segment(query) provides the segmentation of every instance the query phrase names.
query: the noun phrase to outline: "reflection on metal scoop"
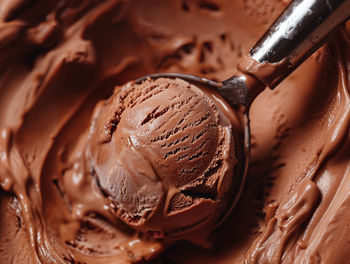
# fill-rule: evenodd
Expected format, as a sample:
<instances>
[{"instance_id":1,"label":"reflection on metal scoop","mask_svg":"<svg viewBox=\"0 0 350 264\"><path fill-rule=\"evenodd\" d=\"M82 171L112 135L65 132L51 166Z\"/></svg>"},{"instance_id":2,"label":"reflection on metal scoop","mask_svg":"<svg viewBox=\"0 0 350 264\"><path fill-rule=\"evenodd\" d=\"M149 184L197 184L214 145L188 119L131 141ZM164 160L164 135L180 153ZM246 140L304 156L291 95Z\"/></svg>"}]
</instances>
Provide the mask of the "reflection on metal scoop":
<instances>
[{"instance_id":1,"label":"reflection on metal scoop","mask_svg":"<svg viewBox=\"0 0 350 264\"><path fill-rule=\"evenodd\" d=\"M140 78L136 80L136 83L140 83L148 78L154 79L159 78L179 78L191 83L204 85L217 91L229 104L234 105L241 105L246 106L248 103L248 90L246 84L246 76L234 76L231 78L222 82L216 82L205 78L187 74L173 73L158 73L156 74L151 74Z\"/></svg>"},{"instance_id":2,"label":"reflection on metal scoop","mask_svg":"<svg viewBox=\"0 0 350 264\"><path fill-rule=\"evenodd\" d=\"M245 155L243 170L240 179L235 196L230 207L222 217L217 226L221 225L231 213L236 204L241 193L245 182L249 163L250 147L250 134L248 112L250 104L254 99L266 86L273 89L320 47L324 44L328 37L337 27L348 19L350 15L350 0L293 0L266 32L263 36L251 50L249 55L244 58L254 66L250 67L242 66L245 73L239 76L234 76L222 82L217 82L193 75L173 73L160 73L148 75L137 79L136 82L141 82L149 78L153 79L160 78L179 78L194 84L200 84L219 93L231 106L241 106L243 118L245 125L244 137ZM261 73L259 69L260 65L272 69ZM253 82L247 80L253 78Z\"/></svg>"}]
</instances>

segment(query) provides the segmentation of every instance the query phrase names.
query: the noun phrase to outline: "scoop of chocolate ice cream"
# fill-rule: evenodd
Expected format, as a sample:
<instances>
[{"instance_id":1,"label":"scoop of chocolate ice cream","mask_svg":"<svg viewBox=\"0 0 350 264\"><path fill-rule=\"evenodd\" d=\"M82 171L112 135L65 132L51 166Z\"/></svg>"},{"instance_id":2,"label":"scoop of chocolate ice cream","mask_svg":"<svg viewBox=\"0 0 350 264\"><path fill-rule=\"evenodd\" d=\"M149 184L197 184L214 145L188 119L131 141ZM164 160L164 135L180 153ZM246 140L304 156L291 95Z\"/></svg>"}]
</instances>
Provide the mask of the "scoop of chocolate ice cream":
<instances>
[{"instance_id":1,"label":"scoop of chocolate ice cream","mask_svg":"<svg viewBox=\"0 0 350 264\"><path fill-rule=\"evenodd\" d=\"M198 229L212 230L232 201L236 181L240 175L239 166L241 155L241 128L239 118L231 111L224 107L223 102L210 92L178 79L150 79L140 84L131 82L121 88L117 88L115 94L107 100L100 103L96 108L92 123L88 148L88 154L94 173L109 206L116 216L137 230L149 233L157 238L183 238L188 239L188 235Z\"/></svg>"}]
</instances>

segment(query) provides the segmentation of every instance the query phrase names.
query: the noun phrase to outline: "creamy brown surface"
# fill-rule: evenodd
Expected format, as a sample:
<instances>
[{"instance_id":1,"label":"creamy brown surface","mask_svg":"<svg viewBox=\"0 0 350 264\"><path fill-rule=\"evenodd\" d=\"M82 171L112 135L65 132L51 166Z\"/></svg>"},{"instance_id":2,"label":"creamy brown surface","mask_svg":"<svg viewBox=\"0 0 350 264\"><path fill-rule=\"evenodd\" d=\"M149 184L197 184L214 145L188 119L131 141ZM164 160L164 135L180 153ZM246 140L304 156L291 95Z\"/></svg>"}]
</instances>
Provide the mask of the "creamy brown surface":
<instances>
[{"instance_id":1,"label":"creamy brown surface","mask_svg":"<svg viewBox=\"0 0 350 264\"><path fill-rule=\"evenodd\" d=\"M246 186L240 201L229 219L211 236L212 249L202 249L185 242L177 243L160 254L164 248L161 242L139 234L114 217L107 205L87 165L85 149L93 110L97 102L112 95L115 86L152 72L185 72L221 80L235 74L238 62L288 2L264 0L211 1L199 0L187 1L167 0L103 1L37 1L5 0L0 3L0 182L0 263L128 263L159 256L149 262L158 263L346 263L350 260L349 238L350 207L349 184L349 124L350 120L349 87L349 39L347 27L334 35L329 44L321 49L273 91L267 90L257 97L251 108L252 148L251 164Z\"/></svg>"}]
</instances>

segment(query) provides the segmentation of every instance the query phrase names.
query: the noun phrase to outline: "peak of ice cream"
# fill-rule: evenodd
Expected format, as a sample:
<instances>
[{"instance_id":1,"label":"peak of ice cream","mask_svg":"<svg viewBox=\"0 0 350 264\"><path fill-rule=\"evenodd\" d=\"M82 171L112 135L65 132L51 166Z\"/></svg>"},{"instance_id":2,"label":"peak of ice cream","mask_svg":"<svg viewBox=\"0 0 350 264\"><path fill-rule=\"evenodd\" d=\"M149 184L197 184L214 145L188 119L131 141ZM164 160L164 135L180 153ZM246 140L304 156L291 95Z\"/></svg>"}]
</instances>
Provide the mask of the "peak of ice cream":
<instances>
[{"instance_id":1,"label":"peak of ice cream","mask_svg":"<svg viewBox=\"0 0 350 264\"><path fill-rule=\"evenodd\" d=\"M212 230L219 219L230 206L236 181L241 177L238 164L241 160L241 145L242 139L237 135L242 129L237 118L235 123L227 117L219 104L215 103L205 91L183 80L161 79L153 80L149 79L140 84L131 82L118 89L112 97L99 104L94 115L90 132L88 151L94 173L101 189L105 194L107 203L115 215L133 228L150 234L157 238L180 236L205 228L205 232Z\"/></svg>"}]
</instances>

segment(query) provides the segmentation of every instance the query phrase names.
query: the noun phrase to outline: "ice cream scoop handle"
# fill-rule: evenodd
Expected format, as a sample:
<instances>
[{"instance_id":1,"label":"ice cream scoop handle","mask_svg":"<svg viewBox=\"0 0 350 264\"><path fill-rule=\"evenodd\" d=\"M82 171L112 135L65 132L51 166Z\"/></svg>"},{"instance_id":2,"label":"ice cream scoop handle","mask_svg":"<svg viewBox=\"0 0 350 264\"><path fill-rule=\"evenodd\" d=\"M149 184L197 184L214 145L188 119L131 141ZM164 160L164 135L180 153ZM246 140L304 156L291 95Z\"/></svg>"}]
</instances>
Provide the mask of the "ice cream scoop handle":
<instances>
[{"instance_id":1,"label":"ice cream scoop handle","mask_svg":"<svg viewBox=\"0 0 350 264\"><path fill-rule=\"evenodd\" d=\"M250 53L251 58L260 63L267 62L265 63L275 64L283 61L288 63L288 69L277 74L274 72L273 80L268 85L271 89L284 79L294 70L307 58L322 45L332 31L334 29L349 18L350 14L350 0L294 0L289 5L252 49Z\"/></svg>"}]
</instances>

